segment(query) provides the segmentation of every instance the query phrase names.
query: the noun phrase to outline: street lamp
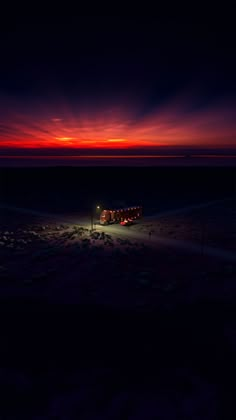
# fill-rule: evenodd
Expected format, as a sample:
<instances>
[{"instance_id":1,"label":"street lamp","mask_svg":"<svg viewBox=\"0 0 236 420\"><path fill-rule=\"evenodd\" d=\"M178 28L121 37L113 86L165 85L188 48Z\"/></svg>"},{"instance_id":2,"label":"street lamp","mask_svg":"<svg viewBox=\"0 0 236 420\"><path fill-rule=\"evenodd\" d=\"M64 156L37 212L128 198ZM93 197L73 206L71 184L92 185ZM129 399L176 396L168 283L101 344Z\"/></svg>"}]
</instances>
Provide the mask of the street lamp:
<instances>
[{"instance_id":1,"label":"street lamp","mask_svg":"<svg viewBox=\"0 0 236 420\"><path fill-rule=\"evenodd\" d=\"M91 232L93 232L94 228L93 230L94 222L94 207L92 207L91 218ZM99 209L100 211L100 207L98 204L96 207L96 213Z\"/></svg>"}]
</instances>

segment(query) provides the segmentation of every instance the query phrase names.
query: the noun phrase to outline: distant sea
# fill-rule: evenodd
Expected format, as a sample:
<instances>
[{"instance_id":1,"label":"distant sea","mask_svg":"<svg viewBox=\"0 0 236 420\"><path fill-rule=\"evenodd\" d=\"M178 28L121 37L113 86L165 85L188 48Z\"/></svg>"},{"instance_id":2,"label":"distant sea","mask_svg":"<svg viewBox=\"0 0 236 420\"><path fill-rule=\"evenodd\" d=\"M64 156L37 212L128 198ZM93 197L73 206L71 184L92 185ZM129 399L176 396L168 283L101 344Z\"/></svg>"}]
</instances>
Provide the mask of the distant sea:
<instances>
[{"instance_id":1,"label":"distant sea","mask_svg":"<svg viewBox=\"0 0 236 420\"><path fill-rule=\"evenodd\" d=\"M84 155L70 156L10 156L4 155L0 156L0 167L44 167L67 166L93 166L126 166L130 167L165 166L213 166L236 166L236 155L228 154L230 155L210 155L206 154L204 155L125 155L103 155L97 156L93 155L82 156Z\"/></svg>"}]
</instances>

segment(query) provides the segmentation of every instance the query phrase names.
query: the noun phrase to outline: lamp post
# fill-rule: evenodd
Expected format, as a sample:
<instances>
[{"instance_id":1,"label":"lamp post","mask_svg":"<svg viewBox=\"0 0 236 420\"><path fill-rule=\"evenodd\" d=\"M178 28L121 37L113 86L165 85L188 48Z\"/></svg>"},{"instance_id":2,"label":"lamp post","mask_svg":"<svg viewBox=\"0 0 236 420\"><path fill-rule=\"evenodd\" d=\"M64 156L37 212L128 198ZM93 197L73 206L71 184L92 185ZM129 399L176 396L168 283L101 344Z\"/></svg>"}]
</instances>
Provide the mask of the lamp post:
<instances>
[{"instance_id":1,"label":"lamp post","mask_svg":"<svg viewBox=\"0 0 236 420\"><path fill-rule=\"evenodd\" d=\"M94 207L92 207L91 218L91 232L93 232L94 228L93 230L94 222ZM100 206L98 204L96 207L96 210L100 210Z\"/></svg>"}]
</instances>

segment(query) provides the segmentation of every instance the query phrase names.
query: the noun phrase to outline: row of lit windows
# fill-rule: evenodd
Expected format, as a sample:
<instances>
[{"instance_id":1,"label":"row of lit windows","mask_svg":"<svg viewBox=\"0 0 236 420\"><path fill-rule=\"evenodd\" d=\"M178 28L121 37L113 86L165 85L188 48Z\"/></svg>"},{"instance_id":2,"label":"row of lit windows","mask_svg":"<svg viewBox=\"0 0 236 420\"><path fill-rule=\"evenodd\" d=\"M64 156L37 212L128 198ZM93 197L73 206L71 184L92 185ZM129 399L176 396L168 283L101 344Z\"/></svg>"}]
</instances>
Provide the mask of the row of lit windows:
<instances>
[{"instance_id":1,"label":"row of lit windows","mask_svg":"<svg viewBox=\"0 0 236 420\"><path fill-rule=\"evenodd\" d=\"M137 207L133 208L127 208L123 209L111 210L104 210L104 212L108 212L112 213L117 212L123 212L128 211L139 210L143 209L140 207Z\"/></svg>"}]
</instances>

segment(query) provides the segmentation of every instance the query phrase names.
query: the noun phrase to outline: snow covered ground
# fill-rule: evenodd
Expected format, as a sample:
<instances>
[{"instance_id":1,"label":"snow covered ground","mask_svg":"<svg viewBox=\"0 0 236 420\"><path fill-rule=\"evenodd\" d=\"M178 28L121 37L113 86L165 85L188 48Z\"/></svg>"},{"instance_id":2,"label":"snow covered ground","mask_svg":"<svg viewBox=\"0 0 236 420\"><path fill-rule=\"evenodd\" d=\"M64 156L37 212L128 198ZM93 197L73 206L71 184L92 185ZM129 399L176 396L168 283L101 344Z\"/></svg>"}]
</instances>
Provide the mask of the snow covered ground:
<instances>
[{"instance_id":1,"label":"snow covered ground","mask_svg":"<svg viewBox=\"0 0 236 420\"><path fill-rule=\"evenodd\" d=\"M48 215L5 209L0 210L0 264L1 354L0 383L4 403L0 408L2 418L49 419L114 419L174 419L179 418L206 419L230 418L234 405L234 396L231 391L236 372L235 356L236 346L236 319L234 310L236 295L236 265L232 258L234 254L233 241L222 241L231 230L226 228L230 220L231 206L204 211L204 220L214 220L211 226L218 239L210 246L209 235L202 254L199 232L201 228L199 211L176 216L163 216L155 221L145 220L129 228L120 226L98 227L91 236L89 220L69 215L61 219ZM208 253L210 247L222 251L221 255ZM187 249L191 242L199 248ZM149 230L155 230L149 238ZM209 225L206 232L212 232ZM222 219L225 223L221 229Z\"/></svg>"}]
</instances>

